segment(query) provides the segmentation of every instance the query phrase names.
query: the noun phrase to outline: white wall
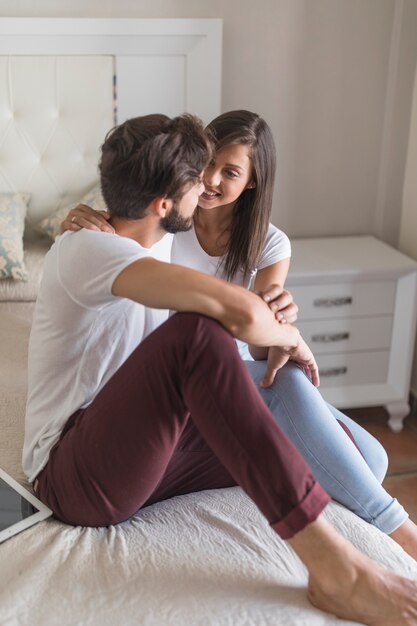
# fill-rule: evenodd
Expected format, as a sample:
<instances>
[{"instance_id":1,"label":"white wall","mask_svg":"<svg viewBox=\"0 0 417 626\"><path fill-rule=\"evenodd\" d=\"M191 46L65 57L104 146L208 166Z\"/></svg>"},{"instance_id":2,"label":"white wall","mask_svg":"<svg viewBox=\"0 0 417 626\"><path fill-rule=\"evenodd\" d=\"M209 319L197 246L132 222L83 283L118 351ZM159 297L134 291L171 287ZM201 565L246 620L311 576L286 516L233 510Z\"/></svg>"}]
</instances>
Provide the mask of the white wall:
<instances>
[{"instance_id":1,"label":"white wall","mask_svg":"<svg viewBox=\"0 0 417 626\"><path fill-rule=\"evenodd\" d=\"M258 111L271 125L277 142L279 155L278 182L274 206L274 221L292 236L375 234L396 246L398 238L403 180L409 129L410 108L417 52L417 0L236 0L73 0L0 0L0 15L8 16L220 17L224 19L223 109L246 108Z\"/></svg>"},{"instance_id":2,"label":"white wall","mask_svg":"<svg viewBox=\"0 0 417 626\"><path fill-rule=\"evenodd\" d=\"M417 72L414 87L411 125L405 179L404 184L403 205L400 228L400 233L399 246L402 251L417 260ZM416 347L411 386L415 396L417 396L417 340Z\"/></svg>"}]
</instances>

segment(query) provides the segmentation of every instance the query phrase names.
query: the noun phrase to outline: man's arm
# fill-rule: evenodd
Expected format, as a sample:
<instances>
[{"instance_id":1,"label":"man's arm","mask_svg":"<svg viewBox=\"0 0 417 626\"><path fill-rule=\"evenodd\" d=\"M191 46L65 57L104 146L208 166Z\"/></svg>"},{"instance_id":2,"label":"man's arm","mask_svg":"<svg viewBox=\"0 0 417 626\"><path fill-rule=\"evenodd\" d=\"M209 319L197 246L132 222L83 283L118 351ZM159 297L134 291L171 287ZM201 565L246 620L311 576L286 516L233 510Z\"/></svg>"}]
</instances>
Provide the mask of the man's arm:
<instances>
[{"instance_id":1,"label":"man's arm","mask_svg":"<svg viewBox=\"0 0 417 626\"><path fill-rule=\"evenodd\" d=\"M112 291L114 295L128 298L149 307L201 313L217 320L234 336L248 343L260 346L281 346L293 351L300 342L299 330L289 324L283 325L278 323L273 313L262 299L244 288L178 265L161 262L151 258L145 258L132 263L120 273L113 283Z\"/></svg>"}]
</instances>

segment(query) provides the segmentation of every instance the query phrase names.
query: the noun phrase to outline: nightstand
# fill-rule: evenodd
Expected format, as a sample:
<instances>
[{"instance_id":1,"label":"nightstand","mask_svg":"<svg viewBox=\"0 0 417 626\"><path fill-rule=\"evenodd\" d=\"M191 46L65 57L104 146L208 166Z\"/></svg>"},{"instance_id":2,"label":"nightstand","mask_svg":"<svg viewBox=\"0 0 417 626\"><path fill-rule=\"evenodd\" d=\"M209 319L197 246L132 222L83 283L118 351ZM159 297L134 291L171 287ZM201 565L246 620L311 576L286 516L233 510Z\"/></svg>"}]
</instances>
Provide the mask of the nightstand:
<instances>
[{"instance_id":1,"label":"nightstand","mask_svg":"<svg viewBox=\"0 0 417 626\"><path fill-rule=\"evenodd\" d=\"M371 236L292 239L292 259L290 273L286 284L299 308L297 326L315 355L320 369L321 391L326 400L340 409L384 405L390 415L389 424L393 431L401 431L405 417L409 412L408 396L415 337L417 306L417 263L391 247Z\"/></svg>"}]
</instances>

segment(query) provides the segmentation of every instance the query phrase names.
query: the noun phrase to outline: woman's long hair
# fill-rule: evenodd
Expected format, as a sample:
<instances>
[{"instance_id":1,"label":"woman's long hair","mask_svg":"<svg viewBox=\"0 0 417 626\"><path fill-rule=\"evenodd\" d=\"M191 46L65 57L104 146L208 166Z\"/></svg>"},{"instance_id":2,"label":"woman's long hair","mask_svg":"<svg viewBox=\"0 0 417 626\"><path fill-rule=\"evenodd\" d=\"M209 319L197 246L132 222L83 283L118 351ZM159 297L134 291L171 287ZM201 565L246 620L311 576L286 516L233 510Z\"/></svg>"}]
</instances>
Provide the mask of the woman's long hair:
<instances>
[{"instance_id":1,"label":"woman's long hair","mask_svg":"<svg viewBox=\"0 0 417 626\"><path fill-rule=\"evenodd\" d=\"M276 158L275 145L271 130L265 121L257 114L244 110L237 110L222 114L216 118L208 125L207 130L213 138L216 151L231 144L241 144L249 146L253 169L253 181L256 187L246 189L240 196L236 202L233 211L230 239L222 264L222 268L227 280L231 280L240 268L246 275L257 263L264 245L270 219L276 166Z\"/></svg>"}]
</instances>

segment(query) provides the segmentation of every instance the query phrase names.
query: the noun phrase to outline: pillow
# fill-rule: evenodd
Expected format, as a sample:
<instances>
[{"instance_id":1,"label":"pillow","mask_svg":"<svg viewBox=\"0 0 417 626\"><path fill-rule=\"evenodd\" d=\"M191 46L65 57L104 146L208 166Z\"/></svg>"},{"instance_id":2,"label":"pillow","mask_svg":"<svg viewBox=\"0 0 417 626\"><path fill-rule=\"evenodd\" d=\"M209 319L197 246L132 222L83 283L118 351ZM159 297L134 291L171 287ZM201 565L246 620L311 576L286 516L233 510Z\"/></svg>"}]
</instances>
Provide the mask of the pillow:
<instances>
[{"instance_id":1,"label":"pillow","mask_svg":"<svg viewBox=\"0 0 417 626\"><path fill-rule=\"evenodd\" d=\"M23 237L24 229L24 223L30 195L23 193L13 193L11 194L0 194L0 279L10 278L21 281L27 281L28 276L24 262Z\"/></svg>"},{"instance_id":2,"label":"pillow","mask_svg":"<svg viewBox=\"0 0 417 626\"><path fill-rule=\"evenodd\" d=\"M96 185L91 189L79 200L62 208L60 208L37 224L35 228L42 233L48 235L53 241L60 232L60 225L71 209L80 204L84 204L94 209L101 211L107 210L101 191L100 186Z\"/></svg>"}]
</instances>

